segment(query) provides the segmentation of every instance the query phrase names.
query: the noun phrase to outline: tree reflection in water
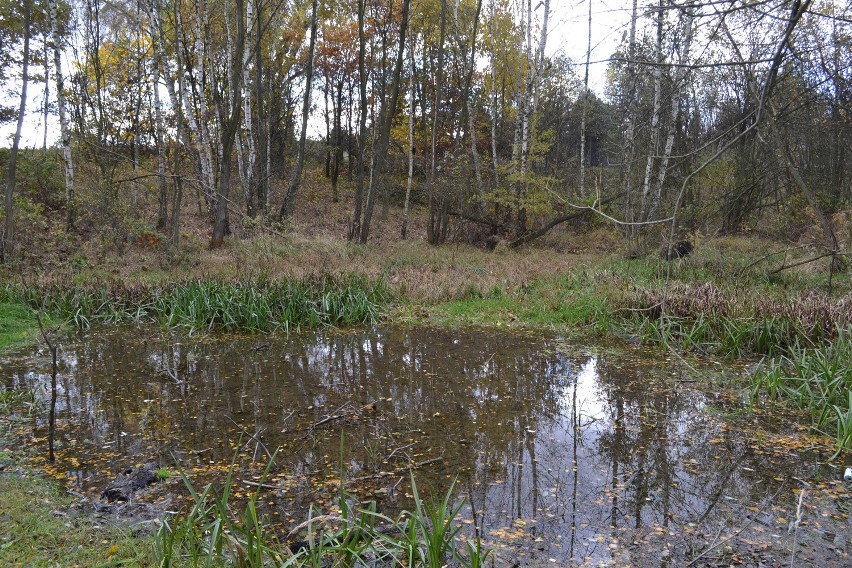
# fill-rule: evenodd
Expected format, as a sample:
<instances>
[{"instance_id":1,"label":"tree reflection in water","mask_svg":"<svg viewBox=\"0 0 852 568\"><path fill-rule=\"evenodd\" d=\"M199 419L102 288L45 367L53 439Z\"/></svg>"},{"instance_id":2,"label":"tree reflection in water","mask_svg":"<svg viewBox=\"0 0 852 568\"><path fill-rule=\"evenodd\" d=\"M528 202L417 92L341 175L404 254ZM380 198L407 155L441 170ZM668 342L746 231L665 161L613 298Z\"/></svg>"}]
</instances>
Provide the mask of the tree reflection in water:
<instances>
[{"instance_id":1,"label":"tree reflection in water","mask_svg":"<svg viewBox=\"0 0 852 568\"><path fill-rule=\"evenodd\" d=\"M678 386L666 373L665 364L636 352L603 356L544 336L483 330L403 329L307 332L267 338L247 337L194 337L162 335L135 328L92 332L63 346L58 435L69 474L87 491L98 476L155 457L168 464L174 455L202 481L216 477L214 467L229 463L241 439L243 471L275 449L282 448L273 474L276 480L289 480L286 491L270 495L268 510L299 521L309 502L327 500L341 469L351 491L363 498L376 498L390 515L408 506L406 465L441 458L416 472L421 486L441 495L456 475L468 503L465 514L504 559L512 557L523 563L617 560L626 539L652 531L681 531L683 527L722 524L735 509L764 502L778 488L777 471L812 475L806 462L758 455L723 421L701 410L706 402L702 393ZM49 392L49 370L42 356L3 373L8 386ZM37 432L46 428L40 417L32 424ZM339 464L341 429L345 464Z\"/></svg>"}]
</instances>

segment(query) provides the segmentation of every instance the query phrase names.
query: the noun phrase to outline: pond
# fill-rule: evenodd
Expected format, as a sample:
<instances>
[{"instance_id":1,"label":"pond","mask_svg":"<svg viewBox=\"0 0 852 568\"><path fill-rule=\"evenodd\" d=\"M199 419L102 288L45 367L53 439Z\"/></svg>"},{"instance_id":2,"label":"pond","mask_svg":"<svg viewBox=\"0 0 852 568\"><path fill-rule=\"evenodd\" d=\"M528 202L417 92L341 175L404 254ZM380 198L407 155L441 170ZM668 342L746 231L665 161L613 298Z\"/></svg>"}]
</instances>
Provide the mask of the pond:
<instances>
[{"instance_id":1,"label":"pond","mask_svg":"<svg viewBox=\"0 0 852 568\"><path fill-rule=\"evenodd\" d=\"M409 472L412 466L421 494L442 495L456 478L456 493L465 501L459 519L469 537L478 526L497 566L578 565L700 566L720 561L771 566L795 559L825 565L848 562L850 535L846 494L836 468L826 463L830 452L790 420L750 413L741 398L712 391L710 377L719 376L718 365L708 363L683 375L682 366L634 345L616 349L579 347L556 336L498 330L387 329L301 332L282 336L181 336L138 328L108 328L64 340L60 355L56 472L78 491L95 497L118 471L153 459L166 466L178 463L198 485L219 480L233 459L237 462L237 490L252 491L270 454L278 450L263 491L264 513L285 531L306 519L310 503L321 513L334 505L341 477L353 498L377 501L379 509L391 515L411 506ZM49 360L44 351L1 363L6 388L30 388L43 397L49 390ZM148 497L177 510L186 496L175 478ZM46 434L46 418L38 414L28 426L37 442ZM798 497L806 482L808 490L801 506Z\"/></svg>"}]
</instances>

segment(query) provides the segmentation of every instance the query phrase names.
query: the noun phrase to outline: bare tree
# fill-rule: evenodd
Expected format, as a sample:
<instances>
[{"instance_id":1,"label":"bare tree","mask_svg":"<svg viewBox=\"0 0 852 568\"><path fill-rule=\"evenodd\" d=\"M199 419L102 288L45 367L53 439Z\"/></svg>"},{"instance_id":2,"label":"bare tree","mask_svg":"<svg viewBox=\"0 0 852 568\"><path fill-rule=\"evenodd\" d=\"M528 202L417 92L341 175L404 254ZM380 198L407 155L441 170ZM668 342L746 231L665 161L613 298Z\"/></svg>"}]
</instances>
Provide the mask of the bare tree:
<instances>
[{"instance_id":1,"label":"bare tree","mask_svg":"<svg viewBox=\"0 0 852 568\"><path fill-rule=\"evenodd\" d=\"M66 231L71 232L75 226L74 170L71 151L71 131L66 110L64 80L61 61L62 43L59 29L58 12L58 0L48 0L52 47L54 62L54 73L57 95L57 103L60 122L60 133L63 151L63 156L65 180Z\"/></svg>"},{"instance_id":2,"label":"bare tree","mask_svg":"<svg viewBox=\"0 0 852 568\"><path fill-rule=\"evenodd\" d=\"M399 27L398 48L392 80L390 98L382 101L379 123L381 129L373 157L373 170L367 196L363 220L361 225L360 242L365 244L368 238L373 210L376 198L376 184L383 184L392 124L397 110L404 57L405 43L409 17L410 0L402 0L402 13Z\"/></svg>"},{"instance_id":3,"label":"bare tree","mask_svg":"<svg viewBox=\"0 0 852 568\"><path fill-rule=\"evenodd\" d=\"M6 262L12 259L15 247L14 230L14 205L13 201L17 180L17 157L26 108L26 100L29 77L28 71L30 52L31 18L31 0L23 0L23 43L20 101L17 119L17 125L9 155L5 196L5 221L2 248L2 261Z\"/></svg>"},{"instance_id":4,"label":"bare tree","mask_svg":"<svg viewBox=\"0 0 852 568\"><path fill-rule=\"evenodd\" d=\"M412 34L409 47L409 61L410 67L409 100L408 141L408 169L405 198L403 208L403 217L401 231L401 237L404 241L407 237L409 217L409 203L413 180L414 162L414 128L415 106L415 72L414 51L416 35Z\"/></svg>"},{"instance_id":5,"label":"bare tree","mask_svg":"<svg viewBox=\"0 0 852 568\"><path fill-rule=\"evenodd\" d=\"M586 159L586 130L589 101L589 72L591 45L592 13L592 1L588 0L588 22L587 45L584 79L584 84L582 96L582 103L580 135L579 178L579 193L581 198L585 197L585 181Z\"/></svg>"},{"instance_id":6,"label":"bare tree","mask_svg":"<svg viewBox=\"0 0 852 568\"><path fill-rule=\"evenodd\" d=\"M246 39L246 25L243 8L243 0L235 0L236 37L229 50L228 89L229 99L225 100L220 89L214 89L214 98L219 126L219 144L220 148L214 222L210 248L219 248L223 243L224 237L228 231L229 218L228 211L230 200L230 180L233 148L241 120L242 100L242 90L239 85L242 73L243 51Z\"/></svg>"},{"instance_id":7,"label":"bare tree","mask_svg":"<svg viewBox=\"0 0 852 568\"><path fill-rule=\"evenodd\" d=\"M296 160L279 216L279 220L291 219L294 212L296 194L300 186L305 155L307 124L310 112L311 94L318 19L318 0L312 0L312 15L308 53L305 71L305 91L303 97L302 121Z\"/></svg>"}]
</instances>

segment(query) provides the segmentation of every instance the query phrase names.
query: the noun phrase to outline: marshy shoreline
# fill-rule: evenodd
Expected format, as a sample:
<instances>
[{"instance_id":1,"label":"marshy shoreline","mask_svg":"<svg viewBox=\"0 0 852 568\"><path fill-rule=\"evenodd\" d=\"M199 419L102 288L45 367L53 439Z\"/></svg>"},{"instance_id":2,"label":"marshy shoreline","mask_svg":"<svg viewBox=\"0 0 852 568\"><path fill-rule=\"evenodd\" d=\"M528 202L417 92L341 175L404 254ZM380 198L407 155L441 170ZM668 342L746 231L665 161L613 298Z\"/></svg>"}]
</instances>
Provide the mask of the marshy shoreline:
<instances>
[{"instance_id":1,"label":"marshy shoreline","mask_svg":"<svg viewBox=\"0 0 852 568\"><path fill-rule=\"evenodd\" d=\"M688 358L694 353L727 361L763 361L749 379L736 387L750 392L753 406L786 404L811 417L810 429L834 445L836 461L848 457L852 442L852 402L847 397L852 381L846 363L850 355L848 331L852 316L849 276L819 271L778 271L753 259L770 253L774 244L745 239L707 239L692 256L669 262L655 256L632 260L612 252L588 251L573 255L547 250L485 252L471 247L431 247L401 242L379 249L318 240L271 241L263 238L201 255L197 261L171 270L155 268L161 261L148 254L142 267L138 255L91 268L63 266L37 276L8 276L0 294L3 344L12 347L39 340L33 316L36 309L53 325L68 330L117 324L149 324L191 333L278 333L320 327L364 327L379 323L407 327L427 325L442 328L497 327L509 330L547 330L580 340L627 339ZM4 451L4 480L15 470L17 481L3 481L10 494L24 496L42 486L52 486L17 452ZM150 535L133 536L124 529L117 529L121 535L102 540L121 542L119 552L110 547L95 553L133 563L147 558ZM70 506L55 487L42 497L53 509ZM34 411L8 390L8 412ZM90 553L99 546L90 538Z\"/></svg>"}]
</instances>

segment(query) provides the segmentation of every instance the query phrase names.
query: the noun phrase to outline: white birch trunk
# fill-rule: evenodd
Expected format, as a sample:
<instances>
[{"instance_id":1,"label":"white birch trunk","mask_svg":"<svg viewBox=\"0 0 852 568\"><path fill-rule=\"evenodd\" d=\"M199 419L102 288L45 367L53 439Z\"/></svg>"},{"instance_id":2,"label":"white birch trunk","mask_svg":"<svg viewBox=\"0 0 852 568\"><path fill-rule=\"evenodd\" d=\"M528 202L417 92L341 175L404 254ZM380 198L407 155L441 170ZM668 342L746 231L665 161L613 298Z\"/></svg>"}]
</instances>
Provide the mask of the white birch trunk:
<instances>
[{"instance_id":1,"label":"white birch trunk","mask_svg":"<svg viewBox=\"0 0 852 568\"><path fill-rule=\"evenodd\" d=\"M579 193L581 198L585 198L585 180L586 158L586 132L589 92L589 73L591 42L592 6L591 0L588 0L588 20L587 49L585 65L584 83L581 119L580 137L579 176Z\"/></svg>"},{"instance_id":2,"label":"white birch trunk","mask_svg":"<svg viewBox=\"0 0 852 568\"><path fill-rule=\"evenodd\" d=\"M194 45L196 57L196 72L200 73L199 80L199 88L197 89L198 119L195 119L195 112L188 98L184 99L186 107L186 114L192 128L196 134L196 144L199 157L202 176L201 184L203 193L208 206L208 210L212 215L215 198L215 180L211 147L212 138L209 128L209 106L206 93L206 78L209 67L207 63L205 38L202 32L202 16L206 21L209 17L206 0L196 0L195 23L195 36Z\"/></svg>"},{"instance_id":3,"label":"white birch trunk","mask_svg":"<svg viewBox=\"0 0 852 568\"><path fill-rule=\"evenodd\" d=\"M624 212L625 219L631 223L634 219L632 200L631 171L635 154L636 90L636 67L635 58L636 38L637 0L633 0L632 5L631 20L629 38L627 72L627 94L625 98L626 113L625 120L624 148L622 156L623 168L622 186L625 199ZM630 224L627 229L629 235L633 235L634 227Z\"/></svg>"},{"instance_id":4,"label":"white birch trunk","mask_svg":"<svg viewBox=\"0 0 852 568\"><path fill-rule=\"evenodd\" d=\"M64 80L61 62L61 56L62 46L58 28L58 0L49 0L49 6L52 42L53 44L54 72L57 94L57 103L60 122L60 135L62 140L66 196L66 232L74 229L76 219L74 202L75 198L74 189L74 171L71 150L71 132L65 104Z\"/></svg>"},{"instance_id":5,"label":"white birch trunk","mask_svg":"<svg viewBox=\"0 0 852 568\"><path fill-rule=\"evenodd\" d=\"M240 166L241 180L248 209L254 209L255 183L254 177L257 158L257 154L252 115L250 81L250 70L249 65L252 55L252 42L246 40L242 56L243 62L241 87L243 91L243 126L238 147L239 157L243 152L242 147L245 143L246 160ZM246 0L246 21L247 37L251 37L251 31L255 25L261 25L255 21L255 7L254 0Z\"/></svg>"},{"instance_id":6,"label":"white birch trunk","mask_svg":"<svg viewBox=\"0 0 852 568\"><path fill-rule=\"evenodd\" d=\"M492 0L491 5L491 22L492 26L491 35L491 60L490 64L491 86L492 111L491 132L491 142L492 158L495 182L495 191L499 186L499 165L497 149L497 133L498 111L498 99L496 85L496 51L494 43L494 21L496 18L496 0Z\"/></svg>"},{"instance_id":7,"label":"white birch trunk","mask_svg":"<svg viewBox=\"0 0 852 568\"><path fill-rule=\"evenodd\" d=\"M679 66L675 72L671 97L672 97L670 111L668 133L658 172L655 188L648 212L648 219L652 218L659 206L662 196L663 186L666 178L668 165L672 150L676 133L676 122L680 109L681 94L684 86L688 71L687 64L690 52L693 35L693 16L690 10L686 9L683 15L684 20L682 32L684 39L679 59Z\"/></svg>"},{"instance_id":8,"label":"white birch trunk","mask_svg":"<svg viewBox=\"0 0 852 568\"><path fill-rule=\"evenodd\" d=\"M167 221L167 185L165 173L165 148L166 138L164 126L162 102L159 91L161 75L160 69L163 64L158 46L155 38L154 43L154 59L152 67L152 80L154 111L155 142L157 149L157 172L159 191L158 203L159 207L157 225L161 230L165 228ZM152 22L151 35L156 38L157 31ZM168 76L166 82L171 83Z\"/></svg>"},{"instance_id":9,"label":"white birch trunk","mask_svg":"<svg viewBox=\"0 0 852 568\"><path fill-rule=\"evenodd\" d=\"M656 64L653 71L654 85L653 107L651 125L651 136L644 177L642 193L642 206L643 210L642 221L648 221L649 203L654 160L658 151L660 131L661 97L661 84L663 57L662 50L663 20L664 16L662 0L660 0L658 8L657 21L656 56Z\"/></svg>"}]
</instances>

